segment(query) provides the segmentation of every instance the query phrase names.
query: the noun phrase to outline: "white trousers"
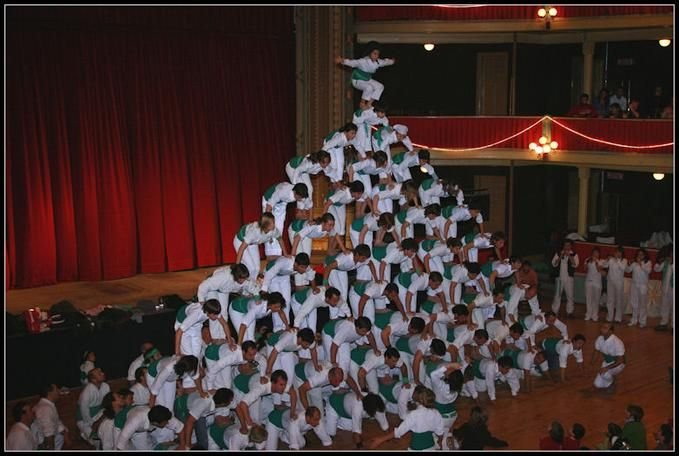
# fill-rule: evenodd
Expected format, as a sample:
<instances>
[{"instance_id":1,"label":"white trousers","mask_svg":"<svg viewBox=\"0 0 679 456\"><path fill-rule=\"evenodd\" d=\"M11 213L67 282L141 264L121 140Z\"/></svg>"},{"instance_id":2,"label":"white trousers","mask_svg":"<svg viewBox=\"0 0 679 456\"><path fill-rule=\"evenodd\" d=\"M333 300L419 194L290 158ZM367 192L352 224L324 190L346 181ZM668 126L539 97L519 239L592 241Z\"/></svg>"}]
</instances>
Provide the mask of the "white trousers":
<instances>
[{"instance_id":1,"label":"white trousers","mask_svg":"<svg viewBox=\"0 0 679 456\"><path fill-rule=\"evenodd\" d=\"M601 300L601 285L589 281L585 283L586 295L586 311L585 320L591 319L593 321L598 321L598 316L599 304Z\"/></svg>"},{"instance_id":2,"label":"white trousers","mask_svg":"<svg viewBox=\"0 0 679 456\"><path fill-rule=\"evenodd\" d=\"M293 297L290 302L292 310L295 316L294 326L300 329L309 328L315 332L313 333L317 332L317 309L312 310L304 319L300 321L297 317L303 305L300 303Z\"/></svg>"},{"instance_id":3,"label":"white trousers","mask_svg":"<svg viewBox=\"0 0 679 456\"><path fill-rule=\"evenodd\" d=\"M612 322L614 319L617 323L622 321L625 307L624 296L624 280L618 281L614 281L609 278L607 282L607 309L608 313L607 317L607 321Z\"/></svg>"},{"instance_id":4,"label":"white trousers","mask_svg":"<svg viewBox=\"0 0 679 456\"><path fill-rule=\"evenodd\" d=\"M518 321L518 305L521 300L525 297L525 292L526 290L515 285L510 288L510 298L508 307L506 310L506 315L513 315L515 320ZM540 307L538 301L537 294L528 300L531 310L532 315L536 315L540 313Z\"/></svg>"},{"instance_id":5,"label":"white trousers","mask_svg":"<svg viewBox=\"0 0 679 456\"><path fill-rule=\"evenodd\" d=\"M598 388L606 388L610 386L614 383L614 377L620 374L625 368L625 364L621 364L615 368L605 372L604 374L597 374L594 381L594 386ZM601 367L605 367L607 363L603 362Z\"/></svg>"},{"instance_id":6,"label":"white trousers","mask_svg":"<svg viewBox=\"0 0 679 456\"><path fill-rule=\"evenodd\" d=\"M352 314L355 319L359 317L359 306L360 296L356 293L352 287L349 293L349 303L351 308ZM371 322L374 326L375 318L375 306L373 298L369 298L364 305L362 317L363 316L367 317Z\"/></svg>"},{"instance_id":7,"label":"white trousers","mask_svg":"<svg viewBox=\"0 0 679 456\"><path fill-rule=\"evenodd\" d=\"M643 326L645 326L647 321L648 289L647 284L636 284L632 282L630 290L630 303L633 311L631 323L634 324L638 323Z\"/></svg>"},{"instance_id":8,"label":"white trousers","mask_svg":"<svg viewBox=\"0 0 679 456\"><path fill-rule=\"evenodd\" d=\"M183 333L181 339L180 343L180 347L182 354L187 355L192 355L198 358L200 358L202 343L202 338L200 329L196 328L190 328L187 332Z\"/></svg>"},{"instance_id":9,"label":"white trousers","mask_svg":"<svg viewBox=\"0 0 679 456\"><path fill-rule=\"evenodd\" d=\"M561 294L565 291L567 302L566 310L568 314L572 314L574 311L574 302L573 297L574 291L574 278L569 276L564 277L558 277L556 280L556 287L553 304L552 305L552 311L556 314L558 314L561 304Z\"/></svg>"},{"instance_id":10,"label":"white trousers","mask_svg":"<svg viewBox=\"0 0 679 456\"><path fill-rule=\"evenodd\" d=\"M344 173L344 147L335 147L329 151L331 158L331 165L330 163L331 170L329 171L330 177L332 182L338 182L342 180Z\"/></svg>"},{"instance_id":11,"label":"white trousers","mask_svg":"<svg viewBox=\"0 0 679 456\"><path fill-rule=\"evenodd\" d=\"M334 204L329 207L328 212L334 216L335 220L335 229L336 233L343 237L346 233L346 205L336 206Z\"/></svg>"},{"instance_id":12,"label":"white trousers","mask_svg":"<svg viewBox=\"0 0 679 456\"><path fill-rule=\"evenodd\" d=\"M672 315L674 303L674 291L673 287L669 287L668 290L663 292L660 311L661 319L660 325L672 324Z\"/></svg>"},{"instance_id":13,"label":"white trousers","mask_svg":"<svg viewBox=\"0 0 679 456\"><path fill-rule=\"evenodd\" d=\"M287 211L287 204L283 203L274 205L271 212L274 216L275 226L280 233L284 233L284 227ZM283 254L280 244L277 239L271 239L265 243L265 256L280 256ZM264 213L266 204L266 200L262 196L262 208Z\"/></svg>"},{"instance_id":14,"label":"white trousers","mask_svg":"<svg viewBox=\"0 0 679 456\"><path fill-rule=\"evenodd\" d=\"M260 258L259 245L255 244L247 247L243 253L241 262L247 267L250 275L250 279L255 279L260 271ZM233 242L234 248L237 253L242 243L235 235Z\"/></svg>"},{"instance_id":15,"label":"white trousers","mask_svg":"<svg viewBox=\"0 0 679 456\"><path fill-rule=\"evenodd\" d=\"M362 90L362 94L361 98L365 100L379 100L384 89L384 85L377 81L373 79L367 81L352 79L352 86L358 90Z\"/></svg>"},{"instance_id":16,"label":"white trousers","mask_svg":"<svg viewBox=\"0 0 679 456\"><path fill-rule=\"evenodd\" d=\"M366 383L369 392L375 394L379 394L379 386L376 369L373 369L366 374ZM361 367L355 362L352 360L350 360L349 375L359 386L358 373Z\"/></svg>"},{"instance_id":17,"label":"white trousers","mask_svg":"<svg viewBox=\"0 0 679 456\"><path fill-rule=\"evenodd\" d=\"M313 187L310 179L310 175L306 173L295 176L295 169L291 167L288 162L285 169L291 184L303 183L307 186L309 197L312 200L313 191Z\"/></svg>"},{"instance_id":18,"label":"white trousers","mask_svg":"<svg viewBox=\"0 0 679 456\"><path fill-rule=\"evenodd\" d=\"M341 271L334 268L330 273L328 277L328 282L329 286L337 288L340 292L342 300L347 301L348 299L348 275L347 271Z\"/></svg>"},{"instance_id":19,"label":"white trousers","mask_svg":"<svg viewBox=\"0 0 679 456\"><path fill-rule=\"evenodd\" d=\"M269 293L277 292L281 293L281 294L285 300L286 306L283 312L287 312L289 309L288 305L291 300L292 291L291 280L291 276L285 275L278 275L273 278L269 286Z\"/></svg>"},{"instance_id":20,"label":"white trousers","mask_svg":"<svg viewBox=\"0 0 679 456\"><path fill-rule=\"evenodd\" d=\"M360 244L359 240L360 232L354 230L350 228L350 239L352 243L353 249ZM373 244L373 232L369 230L365 233L363 244L367 244L372 250Z\"/></svg>"},{"instance_id":21,"label":"white trousers","mask_svg":"<svg viewBox=\"0 0 679 456\"><path fill-rule=\"evenodd\" d=\"M342 343L338 348L336 357L336 361L339 367L343 370L345 378L349 374L350 362L351 362L350 353L352 349L354 344L346 343ZM324 332L322 334L323 343L323 347L327 355L327 359L330 363L332 361L331 356L332 337Z\"/></svg>"},{"instance_id":22,"label":"white trousers","mask_svg":"<svg viewBox=\"0 0 679 456\"><path fill-rule=\"evenodd\" d=\"M312 239L308 237L303 237L305 238L301 238L296 251L291 253L291 255L295 256L300 253L305 253L310 256L312 251ZM294 241L294 237L298 234L292 228L292 223L288 228L288 234L291 245Z\"/></svg>"}]
</instances>

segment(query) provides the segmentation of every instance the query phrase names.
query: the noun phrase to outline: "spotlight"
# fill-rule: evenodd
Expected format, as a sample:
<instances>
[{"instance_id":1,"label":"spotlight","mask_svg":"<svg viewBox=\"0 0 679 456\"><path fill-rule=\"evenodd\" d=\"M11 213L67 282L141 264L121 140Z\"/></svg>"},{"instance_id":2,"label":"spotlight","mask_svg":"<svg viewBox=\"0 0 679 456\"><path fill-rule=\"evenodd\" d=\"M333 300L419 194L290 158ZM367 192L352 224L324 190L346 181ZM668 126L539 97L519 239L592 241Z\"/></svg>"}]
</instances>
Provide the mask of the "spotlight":
<instances>
[{"instance_id":1,"label":"spotlight","mask_svg":"<svg viewBox=\"0 0 679 456\"><path fill-rule=\"evenodd\" d=\"M541 136L539 139L539 143L542 145L548 144L547 143L548 141L546 137L545 136Z\"/></svg>"},{"instance_id":2,"label":"spotlight","mask_svg":"<svg viewBox=\"0 0 679 456\"><path fill-rule=\"evenodd\" d=\"M553 7L551 7L550 9L549 7L548 13L550 17L554 17L557 16L557 9Z\"/></svg>"},{"instance_id":3,"label":"spotlight","mask_svg":"<svg viewBox=\"0 0 679 456\"><path fill-rule=\"evenodd\" d=\"M426 43L428 44L424 44L424 49L427 51L432 51L435 47L435 45L431 43Z\"/></svg>"},{"instance_id":4,"label":"spotlight","mask_svg":"<svg viewBox=\"0 0 679 456\"><path fill-rule=\"evenodd\" d=\"M661 47L667 47L671 44L671 40L666 38L662 38L664 39L660 39L658 42Z\"/></svg>"},{"instance_id":5,"label":"spotlight","mask_svg":"<svg viewBox=\"0 0 679 456\"><path fill-rule=\"evenodd\" d=\"M653 176L654 179L659 181L663 179L664 178L664 174L662 173L654 173Z\"/></svg>"},{"instance_id":6,"label":"spotlight","mask_svg":"<svg viewBox=\"0 0 679 456\"><path fill-rule=\"evenodd\" d=\"M547 14L547 12L545 8L540 8L537 13L540 18L544 18Z\"/></svg>"}]
</instances>

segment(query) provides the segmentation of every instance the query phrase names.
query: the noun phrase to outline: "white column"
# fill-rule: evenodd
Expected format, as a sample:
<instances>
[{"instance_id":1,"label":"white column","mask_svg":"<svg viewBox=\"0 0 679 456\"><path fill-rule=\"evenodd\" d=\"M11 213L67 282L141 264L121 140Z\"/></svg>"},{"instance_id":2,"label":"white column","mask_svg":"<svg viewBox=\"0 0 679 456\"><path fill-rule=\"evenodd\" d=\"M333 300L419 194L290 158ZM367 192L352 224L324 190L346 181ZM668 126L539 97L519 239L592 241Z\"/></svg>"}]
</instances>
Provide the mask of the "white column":
<instances>
[{"instance_id":1,"label":"white column","mask_svg":"<svg viewBox=\"0 0 679 456\"><path fill-rule=\"evenodd\" d=\"M590 168L586 167L578 167L579 187L578 217L578 233L584 237L587 235L587 215L589 196L589 186Z\"/></svg>"}]
</instances>

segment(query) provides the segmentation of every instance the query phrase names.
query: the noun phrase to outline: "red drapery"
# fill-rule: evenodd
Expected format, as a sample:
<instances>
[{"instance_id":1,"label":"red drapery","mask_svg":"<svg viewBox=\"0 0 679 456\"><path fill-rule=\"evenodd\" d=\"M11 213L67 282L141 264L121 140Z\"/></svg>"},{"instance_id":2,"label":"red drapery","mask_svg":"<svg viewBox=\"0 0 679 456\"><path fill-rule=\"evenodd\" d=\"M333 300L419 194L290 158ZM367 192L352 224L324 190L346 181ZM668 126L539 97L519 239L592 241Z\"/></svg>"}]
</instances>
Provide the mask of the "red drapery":
<instances>
[{"instance_id":1,"label":"red drapery","mask_svg":"<svg viewBox=\"0 0 679 456\"><path fill-rule=\"evenodd\" d=\"M455 21L464 20L538 20L537 11L543 5L523 6L510 6L490 5L474 7L416 6L403 6L395 7L382 5L376 6L356 7L356 16L358 21L427 20ZM672 14L673 6L590 6L552 5L558 9L558 18L573 17L586 17L628 15Z\"/></svg>"},{"instance_id":2,"label":"red drapery","mask_svg":"<svg viewBox=\"0 0 679 456\"><path fill-rule=\"evenodd\" d=\"M261 210L260 196L269 185L285 180L284 164L294 153L294 44L292 8L210 8L208 13L193 9L106 8L33 8L33 12L15 7L8 15L7 50L7 221L6 258L8 288L29 287L71 280L109 280L141 273L172 271L219 264L235 260L232 239L240 225L258 218Z\"/></svg>"},{"instance_id":3,"label":"red drapery","mask_svg":"<svg viewBox=\"0 0 679 456\"><path fill-rule=\"evenodd\" d=\"M642 120L620 119L594 119L554 118L559 122L570 128L590 137L618 144L642 146L646 145L665 144L673 141L673 122L669 120ZM599 143L575 134L558 125L552 123L552 139L558 141L560 150L592 150L618 152L650 153L673 154L673 146L649 149L631 149Z\"/></svg>"},{"instance_id":4,"label":"red drapery","mask_svg":"<svg viewBox=\"0 0 679 456\"><path fill-rule=\"evenodd\" d=\"M445 148L470 148L484 146L506 138L526 128L540 119L539 117L390 117L390 124L403 124L409 127L408 135L413 142L430 147ZM524 133L512 139L497 145L496 148L527 148L530 143L535 141L542 135L542 127L540 123Z\"/></svg>"}]
</instances>

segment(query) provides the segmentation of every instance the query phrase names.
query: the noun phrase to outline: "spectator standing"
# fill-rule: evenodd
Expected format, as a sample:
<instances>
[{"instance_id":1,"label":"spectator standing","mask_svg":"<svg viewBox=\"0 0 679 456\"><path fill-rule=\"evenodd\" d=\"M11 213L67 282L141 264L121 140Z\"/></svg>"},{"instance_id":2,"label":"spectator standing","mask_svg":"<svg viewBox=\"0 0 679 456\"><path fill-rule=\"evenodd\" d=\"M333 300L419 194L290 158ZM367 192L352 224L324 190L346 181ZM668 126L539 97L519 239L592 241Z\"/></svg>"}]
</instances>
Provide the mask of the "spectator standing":
<instances>
[{"instance_id":1,"label":"spectator standing","mask_svg":"<svg viewBox=\"0 0 679 456\"><path fill-rule=\"evenodd\" d=\"M573 106L569 111L568 114L569 117L579 117L588 118L597 117L597 111L593 105L589 101L589 95L584 93L580 97L578 104Z\"/></svg>"}]
</instances>

